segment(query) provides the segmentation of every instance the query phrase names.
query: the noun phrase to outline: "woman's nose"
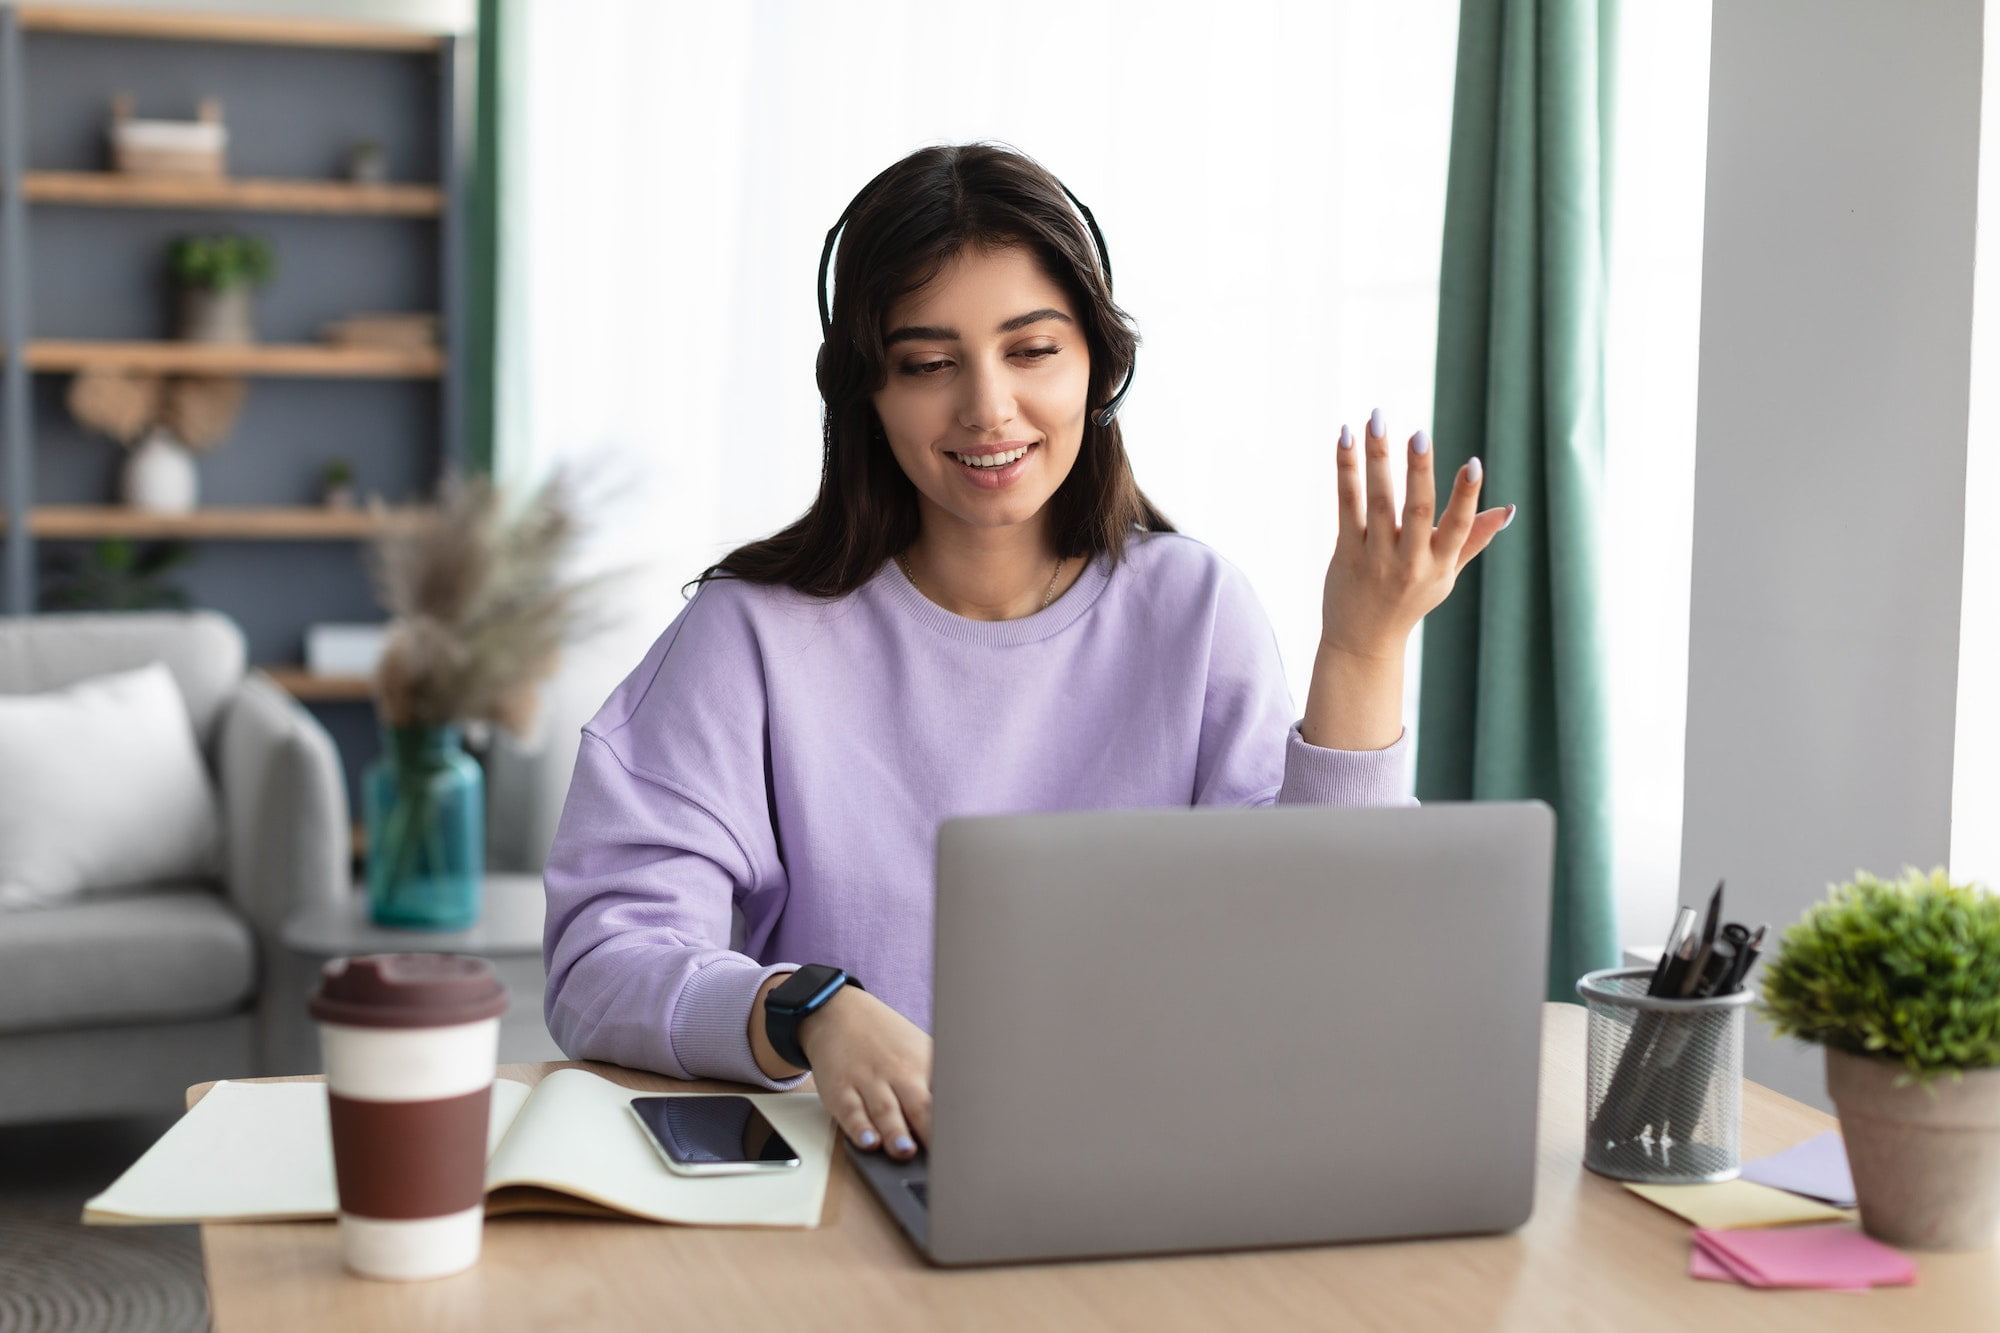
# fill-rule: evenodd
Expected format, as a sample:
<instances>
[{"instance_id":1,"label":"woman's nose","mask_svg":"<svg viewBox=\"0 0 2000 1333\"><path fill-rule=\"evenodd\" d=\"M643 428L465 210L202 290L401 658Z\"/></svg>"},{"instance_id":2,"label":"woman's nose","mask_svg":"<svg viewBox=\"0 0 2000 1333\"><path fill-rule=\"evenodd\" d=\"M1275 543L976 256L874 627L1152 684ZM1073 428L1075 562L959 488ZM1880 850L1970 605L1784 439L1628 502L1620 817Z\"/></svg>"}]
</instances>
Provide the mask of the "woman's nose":
<instances>
[{"instance_id":1,"label":"woman's nose","mask_svg":"<svg viewBox=\"0 0 2000 1333\"><path fill-rule=\"evenodd\" d=\"M966 430L984 433L999 428L1014 419L1014 401L1010 382L1004 369L980 362L970 366L960 378L963 394L960 409L960 423Z\"/></svg>"}]
</instances>

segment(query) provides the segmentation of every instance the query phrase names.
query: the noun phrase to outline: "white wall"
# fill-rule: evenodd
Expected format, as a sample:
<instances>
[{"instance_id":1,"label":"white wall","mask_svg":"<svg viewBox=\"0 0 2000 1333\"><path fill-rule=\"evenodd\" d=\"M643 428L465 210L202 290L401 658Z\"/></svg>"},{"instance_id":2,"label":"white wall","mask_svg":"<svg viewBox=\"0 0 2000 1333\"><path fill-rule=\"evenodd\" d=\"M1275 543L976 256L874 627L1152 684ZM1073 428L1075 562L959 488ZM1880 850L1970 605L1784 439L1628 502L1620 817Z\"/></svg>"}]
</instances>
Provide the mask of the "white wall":
<instances>
[{"instance_id":1,"label":"white wall","mask_svg":"<svg viewBox=\"0 0 2000 1333\"><path fill-rule=\"evenodd\" d=\"M1682 876L1684 902L1728 877L1730 917L1782 927L1857 867L1883 872L1946 862L1950 844L1965 488L1982 27L1981 0L1734 0L1714 10L1702 306ZM1824 1105L1820 1053L1769 1039L1756 1021L1745 1064L1750 1078Z\"/></svg>"},{"instance_id":2,"label":"white wall","mask_svg":"<svg viewBox=\"0 0 2000 1333\"><path fill-rule=\"evenodd\" d=\"M1968 522L1965 536L1950 865L1954 877L2000 888L2000 525L1976 519ZM1989 501L2000 492L2000 140L2000 95L1985 99L1981 114L1978 250L1988 261L1975 267L1970 423L1965 494ZM2000 72L2000 4L1989 11L1985 37L1985 68Z\"/></svg>"}]
</instances>

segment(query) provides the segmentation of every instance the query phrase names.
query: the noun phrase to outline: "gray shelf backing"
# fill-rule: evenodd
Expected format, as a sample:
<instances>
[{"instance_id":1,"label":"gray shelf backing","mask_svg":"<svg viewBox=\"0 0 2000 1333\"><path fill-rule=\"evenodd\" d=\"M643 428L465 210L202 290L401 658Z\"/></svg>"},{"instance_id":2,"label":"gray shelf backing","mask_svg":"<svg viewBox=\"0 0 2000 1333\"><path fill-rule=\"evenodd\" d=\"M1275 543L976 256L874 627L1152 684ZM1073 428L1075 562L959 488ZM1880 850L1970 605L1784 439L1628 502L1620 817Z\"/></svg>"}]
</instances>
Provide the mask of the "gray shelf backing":
<instances>
[{"instance_id":1,"label":"gray shelf backing","mask_svg":"<svg viewBox=\"0 0 2000 1333\"><path fill-rule=\"evenodd\" d=\"M4 486L7 524L4 546L4 609L11 615L33 610L33 542L24 517L33 495L30 387L24 353L30 329L25 200L22 193L22 175L26 168L24 122L25 110L22 37L14 7L0 5L0 343L5 343L0 355L0 486Z\"/></svg>"}]
</instances>

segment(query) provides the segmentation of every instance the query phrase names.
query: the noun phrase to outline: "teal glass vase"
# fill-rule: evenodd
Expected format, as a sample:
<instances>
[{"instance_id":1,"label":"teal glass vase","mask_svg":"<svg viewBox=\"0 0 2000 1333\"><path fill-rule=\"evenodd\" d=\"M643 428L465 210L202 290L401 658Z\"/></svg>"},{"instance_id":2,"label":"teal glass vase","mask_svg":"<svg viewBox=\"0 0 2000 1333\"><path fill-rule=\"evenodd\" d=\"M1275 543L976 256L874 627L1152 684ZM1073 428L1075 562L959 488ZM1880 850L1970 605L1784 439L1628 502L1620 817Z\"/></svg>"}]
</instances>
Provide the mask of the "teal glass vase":
<instances>
[{"instance_id":1,"label":"teal glass vase","mask_svg":"<svg viewBox=\"0 0 2000 1333\"><path fill-rule=\"evenodd\" d=\"M367 878L371 920L383 926L452 931L470 928L479 918L484 876L484 776L476 760L463 749L463 732L457 725L383 727L383 750L363 775Z\"/></svg>"}]
</instances>

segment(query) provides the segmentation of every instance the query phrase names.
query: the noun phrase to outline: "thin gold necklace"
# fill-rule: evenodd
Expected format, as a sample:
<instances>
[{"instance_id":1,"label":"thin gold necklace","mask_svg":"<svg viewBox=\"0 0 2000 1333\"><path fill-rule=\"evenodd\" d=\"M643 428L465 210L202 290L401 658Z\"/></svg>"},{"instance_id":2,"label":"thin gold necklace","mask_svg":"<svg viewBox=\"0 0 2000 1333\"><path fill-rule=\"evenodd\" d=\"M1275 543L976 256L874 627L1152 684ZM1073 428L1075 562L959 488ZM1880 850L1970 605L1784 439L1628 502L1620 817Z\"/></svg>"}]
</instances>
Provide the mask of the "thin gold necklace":
<instances>
[{"instance_id":1,"label":"thin gold necklace","mask_svg":"<svg viewBox=\"0 0 2000 1333\"><path fill-rule=\"evenodd\" d=\"M1039 609L1047 609L1054 599L1062 568L1065 562L1063 558L1059 557L1047 591ZM915 579L905 553L898 552L896 558L903 572L913 587L917 587Z\"/></svg>"}]
</instances>

